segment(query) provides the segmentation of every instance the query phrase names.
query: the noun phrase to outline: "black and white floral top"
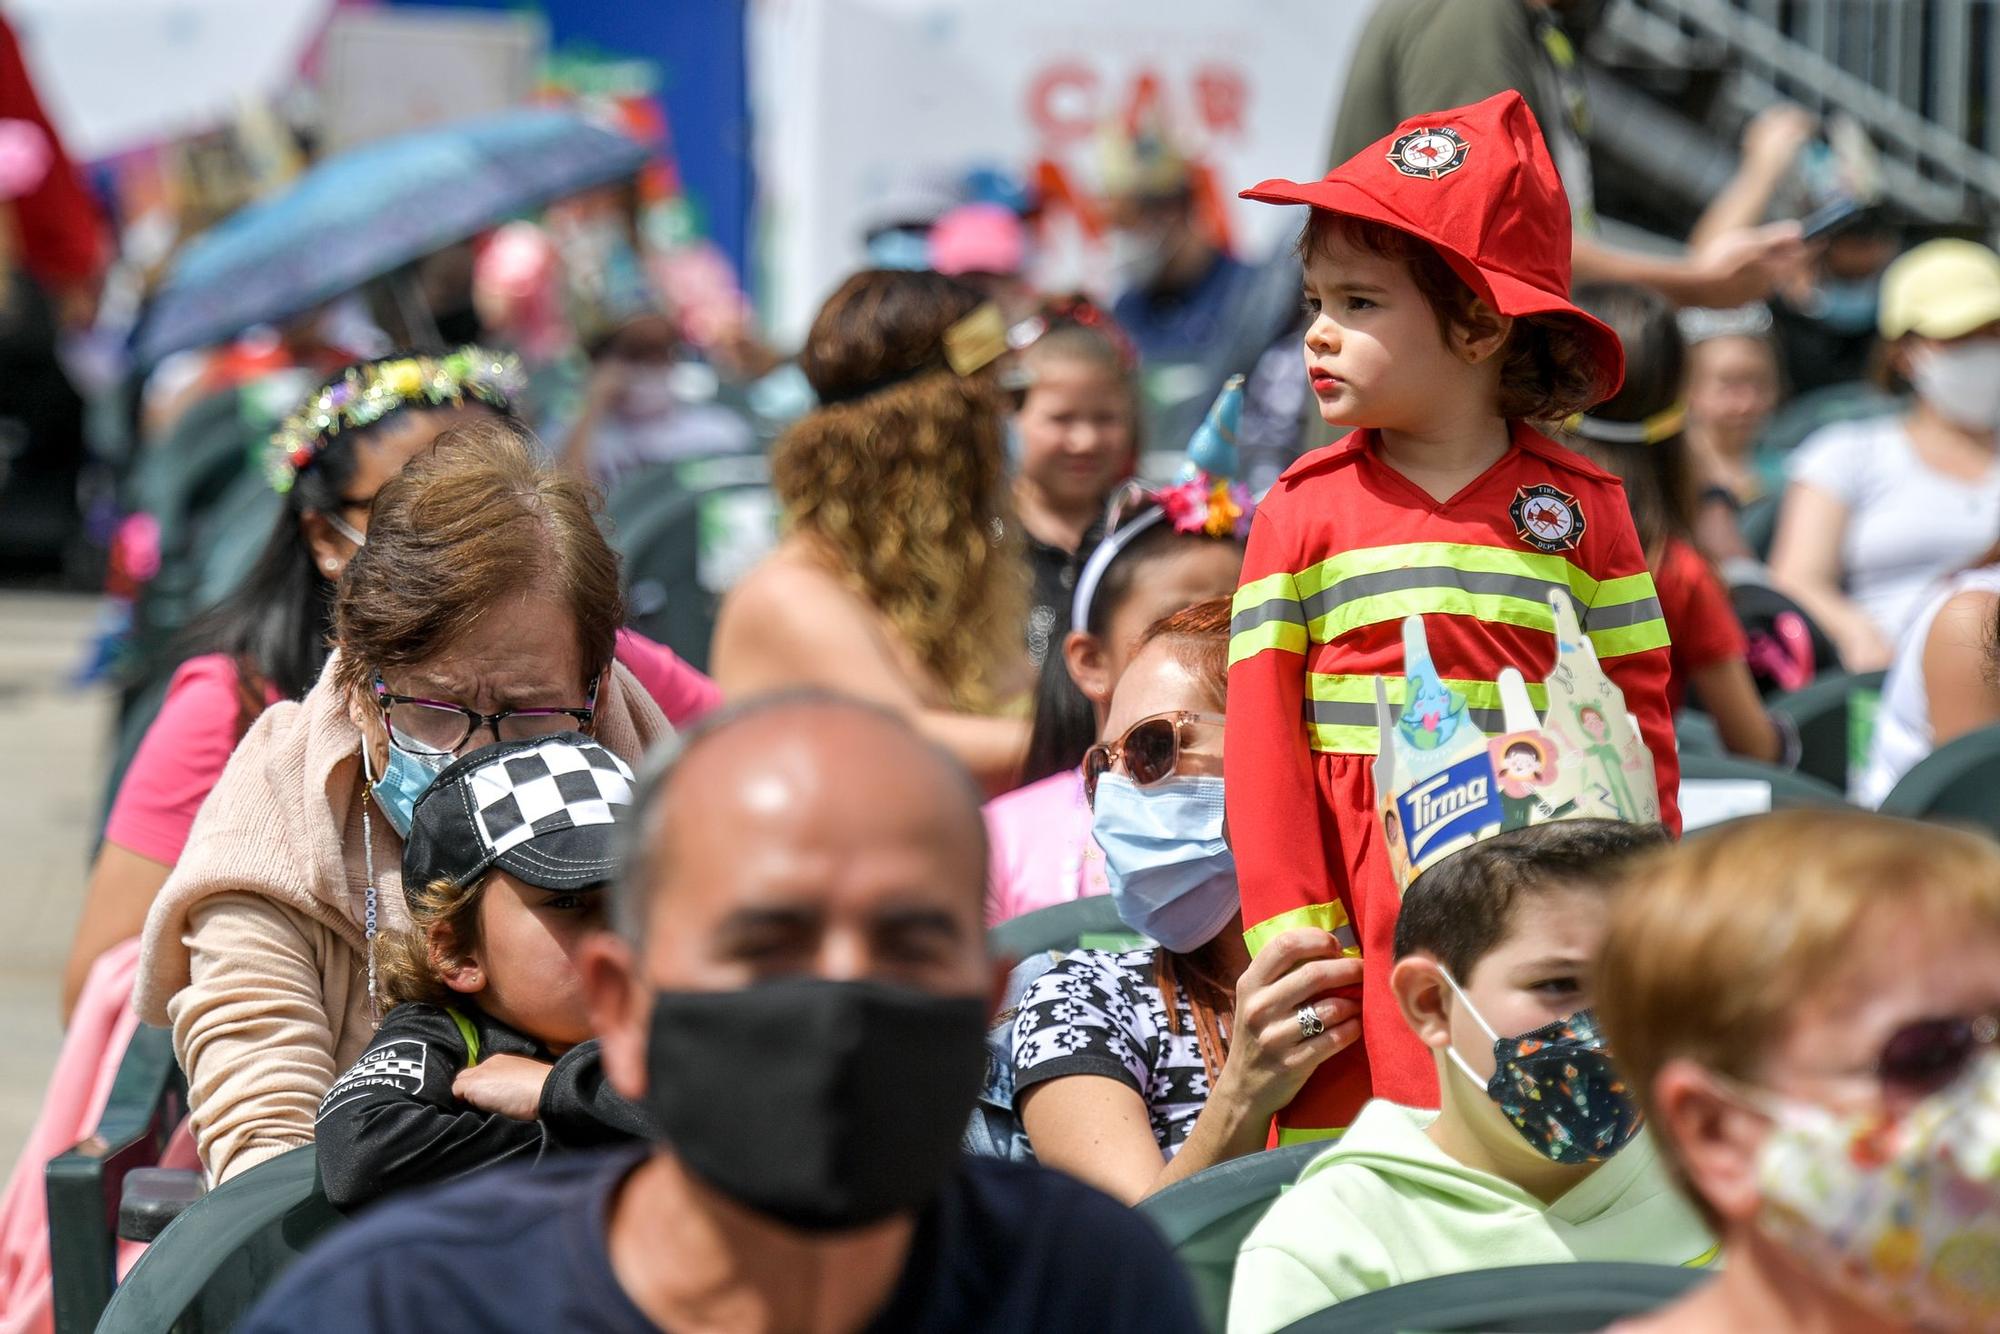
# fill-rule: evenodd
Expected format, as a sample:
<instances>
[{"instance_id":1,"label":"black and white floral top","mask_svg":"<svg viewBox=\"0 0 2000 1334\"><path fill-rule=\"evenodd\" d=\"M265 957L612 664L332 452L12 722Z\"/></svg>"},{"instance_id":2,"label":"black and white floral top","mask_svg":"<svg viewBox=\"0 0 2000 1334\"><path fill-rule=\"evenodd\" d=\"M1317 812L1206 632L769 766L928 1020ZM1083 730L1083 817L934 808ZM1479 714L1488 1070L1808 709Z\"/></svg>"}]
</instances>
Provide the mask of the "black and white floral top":
<instances>
[{"instance_id":1,"label":"black and white floral top","mask_svg":"<svg viewBox=\"0 0 2000 1334\"><path fill-rule=\"evenodd\" d=\"M1084 1073L1117 1079L1137 1091L1147 1106L1154 1135L1165 1157L1171 1158L1185 1141L1210 1091L1185 990L1177 989L1175 1001L1178 1032L1170 1032L1154 970L1154 951L1150 948L1119 953L1084 949L1070 954L1030 984L1022 998L1013 1033L1014 1094L1017 1108L1023 1091L1042 1081Z\"/></svg>"}]
</instances>

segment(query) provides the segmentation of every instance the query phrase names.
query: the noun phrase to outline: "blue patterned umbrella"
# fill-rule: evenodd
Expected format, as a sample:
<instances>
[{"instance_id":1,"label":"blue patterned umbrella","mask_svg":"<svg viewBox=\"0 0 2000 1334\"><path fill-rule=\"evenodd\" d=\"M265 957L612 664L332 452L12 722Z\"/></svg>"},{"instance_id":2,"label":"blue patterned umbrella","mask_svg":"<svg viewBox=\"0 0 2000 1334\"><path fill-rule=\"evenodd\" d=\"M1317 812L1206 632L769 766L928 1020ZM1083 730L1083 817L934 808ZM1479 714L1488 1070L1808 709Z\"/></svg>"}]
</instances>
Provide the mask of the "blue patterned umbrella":
<instances>
[{"instance_id":1,"label":"blue patterned umbrella","mask_svg":"<svg viewBox=\"0 0 2000 1334\"><path fill-rule=\"evenodd\" d=\"M255 324L284 319L396 270L416 259L564 196L635 175L648 158L641 144L563 110L525 109L500 116L420 131L366 145L321 162L281 193L243 209L196 239L177 257L134 334L134 356L149 365L172 351L218 343Z\"/></svg>"}]
</instances>

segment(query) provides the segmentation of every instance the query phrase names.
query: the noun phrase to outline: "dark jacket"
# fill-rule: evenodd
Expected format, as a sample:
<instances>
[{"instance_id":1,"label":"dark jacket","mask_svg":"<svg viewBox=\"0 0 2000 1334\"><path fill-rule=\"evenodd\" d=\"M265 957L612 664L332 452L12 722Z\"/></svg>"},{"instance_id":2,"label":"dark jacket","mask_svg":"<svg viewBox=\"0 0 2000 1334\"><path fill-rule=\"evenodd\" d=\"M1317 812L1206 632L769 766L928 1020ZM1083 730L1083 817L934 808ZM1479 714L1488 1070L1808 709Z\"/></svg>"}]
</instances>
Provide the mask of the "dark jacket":
<instances>
[{"instance_id":1,"label":"dark jacket","mask_svg":"<svg viewBox=\"0 0 2000 1334\"><path fill-rule=\"evenodd\" d=\"M474 1005L446 1007L406 1002L390 1010L362 1057L330 1087L317 1116L318 1169L327 1198L338 1208L349 1211L390 1192L450 1180L497 1162L539 1161L543 1153L650 1139L648 1113L607 1086L596 1041L584 1042L557 1059L534 1040L489 1017ZM495 1053L553 1062L534 1121L521 1121L476 1109L452 1096L452 1085L459 1071Z\"/></svg>"}]
</instances>

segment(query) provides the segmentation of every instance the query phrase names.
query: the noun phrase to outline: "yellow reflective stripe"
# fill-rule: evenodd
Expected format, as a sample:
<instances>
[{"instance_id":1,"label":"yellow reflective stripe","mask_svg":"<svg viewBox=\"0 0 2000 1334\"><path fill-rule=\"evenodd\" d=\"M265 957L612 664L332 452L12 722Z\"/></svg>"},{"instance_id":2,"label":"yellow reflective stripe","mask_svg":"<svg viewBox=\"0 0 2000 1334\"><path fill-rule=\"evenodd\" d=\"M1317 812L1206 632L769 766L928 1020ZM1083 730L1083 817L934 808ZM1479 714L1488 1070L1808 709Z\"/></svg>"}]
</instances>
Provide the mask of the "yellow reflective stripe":
<instances>
[{"instance_id":1,"label":"yellow reflective stripe","mask_svg":"<svg viewBox=\"0 0 2000 1334\"><path fill-rule=\"evenodd\" d=\"M1373 704L1375 675L1369 674L1308 673L1306 697L1313 700ZM1446 678L1443 683L1462 697L1470 708L1499 709L1502 705L1497 681ZM1407 701L1407 678L1399 675L1384 675L1383 679L1390 704L1401 704ZM1547 688L1544 682L1530 681L1525 683L1530 702L1539 710L1547 707Z\"/></svg>"},{"instance_id":2,"label":"yellow reflective stripe","mask_svg":"<svg viewBox=\"0 0 2000 1334\"><path fill-rule=\"evenodd\" d=\"M1379 751L1379 728L1374 719L1374 676L1362 674L1308 673L1306 730L1311 750L1323 753L1373 755ZM1466 700L1473 722L1489 735L1499 735L1504 729L1497 681L1449 679L1446 683ZM1391 706L1401 706L1408 697L1407 679L1401 676L1383 677ZM1548 706L1546 683L1531 681L1525 683L1530 702L1539 712Z\"/></svg>"},{"instance_id":3,"label":"yellow reflective stripe","mask_svg":"<svg viewBox=\"0 0 2000 1334\"><path fill-rule=\"evenodd\" d=\"M1301 1143L1338 1140L1343 1136L1347 1127L1318 1128L1314 1127L1291 1127L1279 1126L1277 1135L1279 1147Z\"/></svg>"},{"instance_id":4,"label":"yellow reflective stripe","mask_svg":"<svg viewBox=\"0 0 2000 1334\"><path fill-rule=\"evenodd\" d=\"M1338 554L1295 574L1296 594L1302 601L1348 578L1408 568L1447 567L1467 572L1517 575L1566 585L1578 602L1593 603L1600 585L1596 579L1563 557L1477 544L1426 542L1356 549Z\"/></svg>"},{"instance_id":5,"label":"yellow reflective stripe","mask_svg":"<svg viewBox=\"0 0 2000 1334\"><path fill-rule=\"evenodd\" d=\"M1308 636L1293 574L1281 572L1250 581L1238 588L1232 600L1229 662L1231 666L1271 649L1303 655L1308 645Z\"/></svg>"},{"instance_id":6,"label":"yellow reflective stripe","mask_svg":"<svg viewBox=\"0 0 2000 1334\"><path fill-rule=\"evenodd\" d=\"M480 1059L480 1044L474 1027L466 1016L456 1007L446 1007L446 1012L456 1025L465 1044L468 1055L467 1066L477 1065Z\"/></svg>"},{"instance_id":7,"label":"yellow reflective stripe","mask_svg":"<svg viewBox=\"0 0 2000 1334\"><path fill-rule=\"evenodd\" d=\"M1700 1255L1683 1263L1680 1267L1693 1268L1705 1268L1712 1264L1719 1256L1721 1247L1719 1242Z\"/></svg>"},{"instance_id":8,"label":"yellow reflective stripe","mask_svg":"<svg viewBox=\"0 0 2000 1334\"><path fill-rule=\"evenodd\" d=\"M1310 904L1281 913L1245 930L1244 939L1253 957L1273 937L1287 930L1299 927L1314 927L1333 935L1350 927L1350 920L1339 900L1329 902ZM1349 945L1343 953L1358 958L1360 952L1357 946Z\"/></svg>"},{"instance_id":9,"label":"yellow reflective stripe","mask_svg":"<svg viewBox=\"0 0 2000 1334\"><path fill-rule=\"evenodd\" d=\"M1591 608L1604 608L1637 601L1655 596L1656 590L1650 573L1643 572L1604 581L1598 585L1597 595L1590 603Z\"/></svg>"},{"instance_id":10,"label":"yellow reflective stripe","mask_svg":"<svg viewBox=\"0 0 2000 1334\"><path fill-rule=\"evenodd\" d=\"M1354 629L1386 622L1399 622L1411 615L1461 615L1492 623L1509 624L1554 634L1553 612L1546 602L1508 595L1471 593L1445 585L1367 596L1343 603L1308 624L1313 642L1328 642Z\"/></svg>"},{"instance_id":11,"label":"yellow reflective stripe","mask_svg":"<svg viewBox=\"0 0 2000 1334\"><path fill-rule=\"evenodd\" d=\"M1278 572L1239 587L1232 604L1231 666L1271 649L1302 654L1313 644L1327 643L1363 627L1401 621L1409 616L1454 615L1554 634L1555 624L1545 596L1551 587L1565 587L1579 604L1583 622L1600 657L1612 657L1666 646L1668 639L1651 575L1645 572L1598 581L1563 557L1474 544L1428 542L1366 548L1339 553L1296 573Z\"/></svg>"},{"instance_id":12,"label":"yellow reflective stripe","mask_svg":"<svg viewBox=\"0 0 2000 1334\"><path fill-rule=\"evenodd\" d=\"M1243 584L1236 591L1232 599L1232 616L1274 600L1298 602L1298 595L1295 576L1288 572L1278 572Z\"/></svg>"},{"instance_id":13,"label":"yellow reflective stripe","mask_svg":"<svg viewBox=\"0 0 2000 1334\"><path fill-rule=\"evenodd\" d=\"M1308 648L1308 630L1304 624L1279 620L1271 620L1232 636L1229 645L1229 666L1234 666L1268 650L1274 650L1303 655Z\"/></svg>"},{"instance_id":14,"label":"yellow reflective stripe","mask_svg":"<svg viewBox=\"0 0 2000 1334\"><path fill-rule=\"evenodd\" d=\"M1668 647L1671 643L1665 620L1658 618L1631 625L1587 632L1600 659Z\"/></svg>"},{"instance_id":15,"label":"yellow reflective stripe","mask_svg":"<svg viewBox=\"0 0 2000 1334\"><path fill-rule=\"evenodd\" d=\"M1373 755L1379 751L1379 728L1372 726L1307 722L1306 727L1310 750L1323 753Z\"/></svg>"}]
</instances>

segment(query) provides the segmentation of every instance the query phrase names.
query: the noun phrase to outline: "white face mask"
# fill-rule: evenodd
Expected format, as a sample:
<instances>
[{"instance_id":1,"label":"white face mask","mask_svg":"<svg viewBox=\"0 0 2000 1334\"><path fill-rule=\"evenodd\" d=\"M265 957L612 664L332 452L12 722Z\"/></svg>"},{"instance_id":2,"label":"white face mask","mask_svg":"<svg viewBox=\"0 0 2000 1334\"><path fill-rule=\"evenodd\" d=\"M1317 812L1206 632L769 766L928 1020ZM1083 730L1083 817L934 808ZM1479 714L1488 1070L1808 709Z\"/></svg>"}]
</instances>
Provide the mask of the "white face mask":
<instances>
[{"instance_id":1,"label":"white face mask","mask_svg":"<svg viewBox=\"0 0 2000 1334\"><path fill-rule=\"evenodd\" d=\"M2000 423L2000 339L1983 338L1921 350L1912 357L1912 380L1921 399L1945 419L1971 430L1990 430Z\"/></svg>"},{"instance_id":2,"label":"white face mask","mask_svg":"<svg viewBox=\"0 0 2000 1334\"><path fill-rule=\"evenodd\" d=\"M1109 255L1112 285L1120 292L1151 289L1165 271L1171 255L1165 228L1136 227L1116 230L1109 237Z\"/></svg>"},{"instance_id":3,"label":"white face mask","mask_svg":"<svg viewBox=\"0 0 2000 1334\"><path fill-rule=\"evenodd\" d=\"M672 413L679 402L673 366L642 366L629 368L618 400L618 414L627 420L648 421Z\"/></svg>"}]
</instances>

